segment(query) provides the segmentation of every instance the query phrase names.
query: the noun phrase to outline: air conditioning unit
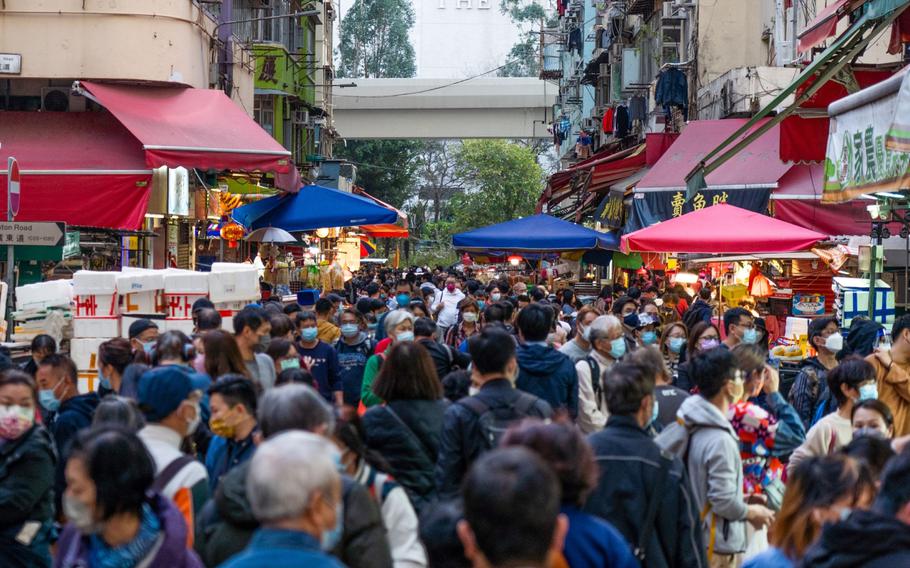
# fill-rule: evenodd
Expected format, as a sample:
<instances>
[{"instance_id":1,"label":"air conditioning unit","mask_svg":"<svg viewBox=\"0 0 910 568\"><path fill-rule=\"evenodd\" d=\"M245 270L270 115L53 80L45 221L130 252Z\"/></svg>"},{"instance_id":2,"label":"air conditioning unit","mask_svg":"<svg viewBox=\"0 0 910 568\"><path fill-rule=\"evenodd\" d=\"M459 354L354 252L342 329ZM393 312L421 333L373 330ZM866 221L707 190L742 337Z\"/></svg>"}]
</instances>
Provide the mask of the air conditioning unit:
<instances>
[{"instance_id":1,"label":"air conditioning unit","mask_svg":"<svg viewBox=\"0 0 910 568\"><path fill-rule=\"evenodd\" d=\"M292 120L293 124L300 125L305 125L309 124L310 117L309 115L309 111L305 109L297 109L293 111Z\"/></svg>"},{"instance_id":2,"label":"air conditioning unit","mask_svg":"<svg viewBox=\"0 0 910 568\"><path fill-rule=\"evenodd\" d=\"M339 177L350 179L352 183L356 181L357 167L351 163L345 162L341 164L339 170Z\"/></svg>"},{"instance_id":3,"label":"air conditioning unit","mask_svg":"<svg viewBox=\"0 0 910 568\"><path fill-rule=\"evenodd\" d=\"M600 126L601 121L595 118L588 117L582 120L582 128L587 131L594 131L598 130L599 124Z\"/></svg>"},{"instance_id":4,"label":"air conditioning unit","mask_svg":"<svg viewBox=\"0 0 910 568\"><path fill-rule=\"evenodd\" d=\"M73 95L68 87L43 87L41 90L41 110L55 112L81 112L85 111L86 105L85 98L80 96Z\"/></svg>"}]
</instances>

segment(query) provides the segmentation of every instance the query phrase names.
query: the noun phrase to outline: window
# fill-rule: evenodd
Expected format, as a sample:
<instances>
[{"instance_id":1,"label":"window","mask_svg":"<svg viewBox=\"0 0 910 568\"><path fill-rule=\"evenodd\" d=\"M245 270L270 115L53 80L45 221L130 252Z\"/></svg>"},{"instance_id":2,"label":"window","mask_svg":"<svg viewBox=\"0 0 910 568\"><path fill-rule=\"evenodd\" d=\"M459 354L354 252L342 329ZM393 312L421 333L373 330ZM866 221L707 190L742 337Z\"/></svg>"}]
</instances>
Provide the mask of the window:
<instances>
[{"instance_id":1,"label":"window","mask_svg":"<svg viewBox=\"0 0 910 568\"><path fill-rule=\"evenodd\" d=\"M270 95L254 95L254 120L265 130L271 135L274 133L274 97Z\"/></svg>"}]
</instances>

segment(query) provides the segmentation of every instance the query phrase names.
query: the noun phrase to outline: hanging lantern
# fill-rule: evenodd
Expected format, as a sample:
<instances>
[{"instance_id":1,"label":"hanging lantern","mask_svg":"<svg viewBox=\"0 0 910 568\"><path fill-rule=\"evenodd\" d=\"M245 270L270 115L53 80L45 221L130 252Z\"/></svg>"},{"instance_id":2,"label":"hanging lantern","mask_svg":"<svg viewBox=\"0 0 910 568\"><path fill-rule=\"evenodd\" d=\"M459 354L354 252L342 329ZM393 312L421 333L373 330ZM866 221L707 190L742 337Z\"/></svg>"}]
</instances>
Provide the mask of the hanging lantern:
<instances>
[{"instance_id":1,"label":"hanging lantern","mask_svg":"<svg viewBox=\"0 0 910 568\"><path fill-rule=\"evenodd\" d=\"M231 222L226 224L221 228L220 235L222 239L228 241L229 248L236 248L238 241L243 238L244 231L241 225L234 222Z\"/></svg>"},{"instance_id":2,"label":"hanging lantern","mask_svg":"<svg viewBox=\"0 0 910 568\"><path fill-rule=\"evenodd\" d=\"M327 228L320 228L315 231L316 236L320 238L321 239L327 238L329 234L329 229Z\"/></svg>"},{"instance_id":3,"label":"hanging lantern","mask_svg":"<svg viewBox=\"0 0 910 568\"><path fill-rule=\"evenodd\" d=\"M521 256L517 255L512 255L507 258L507 259L509 263L513 266L517 266L521 263L523 259Z\"/></svg>"}]
</instances>

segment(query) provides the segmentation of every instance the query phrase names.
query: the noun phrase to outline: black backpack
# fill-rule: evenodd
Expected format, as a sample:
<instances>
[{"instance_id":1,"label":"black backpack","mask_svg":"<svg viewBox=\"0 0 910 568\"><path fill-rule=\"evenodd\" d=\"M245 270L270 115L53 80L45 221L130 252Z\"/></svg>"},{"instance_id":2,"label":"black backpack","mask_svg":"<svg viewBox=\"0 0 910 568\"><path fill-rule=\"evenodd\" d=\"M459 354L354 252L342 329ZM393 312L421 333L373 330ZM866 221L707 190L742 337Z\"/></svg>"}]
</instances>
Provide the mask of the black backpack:
<instances>
[{"instance_id":1,"label":"black backpack","mask_svg":"<svg viewBox=\"0 0 910 568\"><path fill-rule=\"evenodd\" d=\"M477 397L468 397L461 399L457 403L469 409L478 417L478 421L487 449L493 449L497 447L506 431L514 424L527 417L537 401L537 397L520 391L516 391L517 396L508 404L491 407Z\"/></svg>"},{"instance_id":2,"label":"black backpack","mask_svg":"<svg viewBox=\"0 0 910 568\"><path fill-rule=\"evenodd\" d=\"M586 361L589 367L591 376L591 383L594 394L596 404L598 409L603 408L604 398L603 384L601 380L600 371L600 367L597 361L592 357L587 357Z\"/></svg>"}]
</instances>

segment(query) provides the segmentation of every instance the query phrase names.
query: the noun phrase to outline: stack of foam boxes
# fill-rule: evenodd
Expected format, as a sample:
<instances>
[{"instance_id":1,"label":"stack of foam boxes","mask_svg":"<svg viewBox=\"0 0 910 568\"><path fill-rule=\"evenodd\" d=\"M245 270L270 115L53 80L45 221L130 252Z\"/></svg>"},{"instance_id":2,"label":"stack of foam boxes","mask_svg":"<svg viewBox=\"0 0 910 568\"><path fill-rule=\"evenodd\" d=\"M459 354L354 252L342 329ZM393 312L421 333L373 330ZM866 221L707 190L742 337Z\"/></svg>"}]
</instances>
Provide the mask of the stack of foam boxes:
<instances>
[{"instance_id":1,"label":"stack of foam boxes","mask_svg":"<svg viewBox=\"0 0 910 568\"><path fill-rule=\"evenodd\" d=\"M209 282L208 273L174 269L169 269L164 272L164 303L166 314L164 328L168 330L179 330L189 336L193 333L192 306L197 300L208 297L209 291Z\"/></svg>"},{"instance_id":2,"label":"stack of foam boxes","mask_svg":"<svg viewBox=\"0 0 910 568\"><path fill-rule=\"evenodd\" d=\"M98 385L97 352L101 343L120 335L120 319L117 289L117 279L121 273L117 272L99 272L80 270L73 275L73 337L70 348L70 354L77 367L79 380L79 392L84 393L96 390Z\"/></svg>"},{"instance_id":3,"label":"stack of foam boxes","mask_svg":"<svg viewBox=\"0 0 910 568\"><path fill-rule=\"evenodd\" d=\"M222 325L225 330L233 331L233 316L250 302L258 302L260 298L259 271L255 266L246 264L226 263L216 263L212 265L209 275L209 296L222 316Z\"/></svg>"},{"instance_id":4,"label":"stack of foam boxes","mask_svg":"<svg viewBox=\"0 0 910 568\"><path fill-rule=\"evenodd\" d=\"M38 334L49 334L55 337L59 343L72 338L72 313L73 291L71 282L67 280L57 280L18 286L15 291L15 302L16 310L13 314L15 324L12 337L13 342L29 342ZM5 293L2 293L3 300L0 305L5 305Z\"/></svg>"},{"instance_id":5,"label":"stack of foam boxes","mask_svg":"<svg viewBox=\"0 0 910 568\"><path fill-rule=\"evenodd\" d=\"M150 319L157 322L160 329L165 317L164 294L164 271L156 270L129 268L124 268L117 278L117 288L121 302L121 330L119 335L128 339L130 325L140 319Z\"/></svg>"}]
</instances>

